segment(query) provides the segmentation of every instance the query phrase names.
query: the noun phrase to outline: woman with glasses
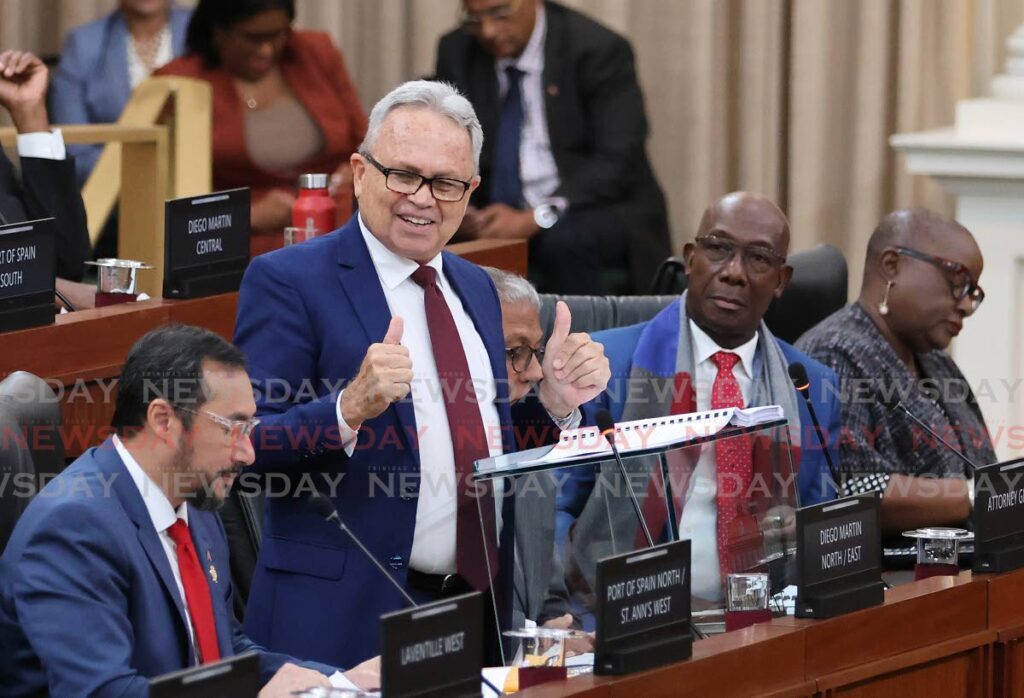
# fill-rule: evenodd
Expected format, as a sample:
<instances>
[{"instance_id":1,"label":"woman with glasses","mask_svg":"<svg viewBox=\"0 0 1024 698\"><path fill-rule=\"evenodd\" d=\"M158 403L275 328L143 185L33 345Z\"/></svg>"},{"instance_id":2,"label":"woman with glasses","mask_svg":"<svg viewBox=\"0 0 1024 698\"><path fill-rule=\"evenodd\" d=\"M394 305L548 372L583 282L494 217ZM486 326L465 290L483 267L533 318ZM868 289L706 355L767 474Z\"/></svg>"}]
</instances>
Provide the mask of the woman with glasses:
<instances>
[{"instance_id":1,"label":"woman with glasses","mask_svg":"<svg viewBox=\"0 0 1024 698\"><path fill-rule=\"evenodd\" d=\"M325 33L294 30L295 0L198 0L186 37L187 54L157 71L161 75L180 75L209 81L213 92L213 183L216 190L250 186L252 193L251 222L252 230L251 249L253 256L283 245L282 229L290 224L299 173L331 173L330 187L338 207L337 220L344 221L351 215L353 199L349 158L363 138L368 123L340 53Z\"/></svg>"},{"instance_id":2,"label":"woman with glasses","mask_svg":"<svg viewBox=\"0 0 1024 698\"><path fill-rule=\"evenodd\" d=\"M965 377L945 350L985 297L978 283L983 267L982 255L970 232L956 222L927 209L895 211L882 220L869 241L861 292L857 300L810 330L796 343L800 349L836 371L841 385L843 433L839 443L844 494L881 491L883 528L891 533L924 526L963 524L971 510L968 479L973 475L963 460L894 406L900 403L976 466L995 462L995 454L979 406Z\"/></svg>"}]
</instances>

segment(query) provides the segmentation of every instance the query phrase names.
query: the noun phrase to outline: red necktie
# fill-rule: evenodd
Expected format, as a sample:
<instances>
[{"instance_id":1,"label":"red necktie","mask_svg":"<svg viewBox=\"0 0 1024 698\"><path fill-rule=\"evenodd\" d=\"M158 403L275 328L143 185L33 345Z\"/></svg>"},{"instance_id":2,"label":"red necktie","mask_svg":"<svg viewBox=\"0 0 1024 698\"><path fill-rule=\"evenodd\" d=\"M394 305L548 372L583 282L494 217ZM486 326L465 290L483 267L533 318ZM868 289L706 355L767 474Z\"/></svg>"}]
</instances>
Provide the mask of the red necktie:
<instances>
[{"instance_id":1,"label":"red necktie","mask_svg":"<svg viewBox=\"0 0 1024 698\"><path fill-rule=\"evenodd\" d=\"M749 438L736 437L714 442L718 488L716 498L717 520L717 540L721 575L723 579L731 571L729 538L728 534L730 526L740 514L739 509L751 484L752 472L751 444ZM718 370L712 386L711 410L745 406L740 387L733 373L733 368L739 361L739 355L720 351L710 357Z\"/></svg>"},{"instance_id":2,"label":"red necktie","mask_svg":"<svg viewBox=\"0 0 1024 698\"><path fill-rule=\"evenodd\" d=\"M187 524L180 518L166 530L176 545L179 569L187 605L200 655L199 660L203 664L219 660L220 655L209 587L206 576L199 562Z\"/></svg>"},{"instance_id":3,"label":"red necktie","mask_svg":"<svg viewBox=\"0 0 1024 698\"><path fill-rule=\"evenodd\" d=\"M472 482L474 460L489 457L485 431L468 364L453 316L437 283L437 271L433 268L422 264L412 275L412 279L424 289L426 318L439 380L445 402L455 461L457 510L456 563L458 574L477 590L486 590L498 568L495 528L494 501L490 481ZM489 562L490 574L482 552L481 547L486 547L486 558ZM478 511L477 496L482 499Z\"/></svg>"}]
</instances>

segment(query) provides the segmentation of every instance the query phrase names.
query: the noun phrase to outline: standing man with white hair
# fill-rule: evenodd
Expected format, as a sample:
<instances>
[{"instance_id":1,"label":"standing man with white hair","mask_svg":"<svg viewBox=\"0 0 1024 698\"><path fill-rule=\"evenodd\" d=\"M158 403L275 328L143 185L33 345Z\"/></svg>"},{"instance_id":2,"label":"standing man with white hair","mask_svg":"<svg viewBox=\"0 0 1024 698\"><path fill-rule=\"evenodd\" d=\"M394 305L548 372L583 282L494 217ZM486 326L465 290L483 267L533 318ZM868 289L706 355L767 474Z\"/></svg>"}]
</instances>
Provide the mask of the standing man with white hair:
<instances>
[{"instance_id":1,"label":"standing man with white hair","mask_svg":"<svg viewBox=\"0 0 1024 698\"><path fill-rule=\"evenodd\" d=\"M371 111L366 139L351 160L359 212L344 227L328 235L254 259L241 285L234 342L249 356L262 423L255 434L256 468L288 474L297 492L268 500L263 540L246 614L246 629L268 647L302 649L306 656L344 663L378 653L378 616L403 607L402 597L334 526L323 521L300 493L312 478L354 532L417 601L427 602L474 590L485 591L487 639L496 649L496 621L509 619L511 566L511 506L489 487L470 482L474 461L513 449L500 308L494 286L480 267L441 251L462 222L470 192L479 185L478 165L483 132L469 102L447 84L418 81L405 83L386 95ZM576 409L604 389L594 343L570 336L568 308L561 307L558 340L551 345L544 408L560 424L578 418Z\"/></svg>"}]
</instances>

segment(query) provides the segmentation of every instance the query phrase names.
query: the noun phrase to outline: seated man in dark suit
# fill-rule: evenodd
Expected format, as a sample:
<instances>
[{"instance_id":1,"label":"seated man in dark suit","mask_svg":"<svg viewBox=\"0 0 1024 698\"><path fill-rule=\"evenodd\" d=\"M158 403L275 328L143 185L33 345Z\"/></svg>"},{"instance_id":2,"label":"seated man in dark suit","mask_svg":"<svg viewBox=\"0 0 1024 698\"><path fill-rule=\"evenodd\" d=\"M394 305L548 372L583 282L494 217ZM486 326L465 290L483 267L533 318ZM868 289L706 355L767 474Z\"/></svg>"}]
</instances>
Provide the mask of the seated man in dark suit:
<instances>
[{"instance_id":1,"label":"seated man in dark suit","mask_svg":"<svg viewBox=\"0 0 1024 698\"><path fill-rule=\"evenodd\" d=\"M463 26L442 38L437 50L436 78L455 84L472 102L486 135L481 161L483 184L475 193L462 230L467 236L530 240L530 262L540 274L543 291L564 294L599 294L608 292L602 271L628 262L632 289L646 289L659 262L670 253L665 202L646 155L647 122L630 46L625 39L585 16L556 3L533 0L464 0Z\"/></svg>"},{"instance_id":2,"label":"seated man in dark suit","mask_svg":"<svg viewBox=\"0 0 1024 698\"><path fill-rule=\"evenodd\" d=\"M258 651L264 695L290 695L290 691L326 684L334 669L323 665L296 666L288 656L267 652L244 636L232 615L232 588L225 531L214 513L238 472L255 458L249 435L255 425L255 405L242 354L218 336L200 328L169 325L148 333L131 349L122 372L113 423L118 435L88 451L41 491L21 516L0 562L0 683L14 695L105 696L146 696L150 678L251 650ZM372 664L350 671L348 679L375 687L376 677Z\"/></svg>"},{"instance_id":3,"label":"seated man in dark suit","mask_svg":"<svg viewBox=\"0 0 1024 698\"><path fill-rule=\"evenodd\" d=\"M758 508L779 500L806 505L832 499L834 490L823 453L813 432L808 408L788 376L788 365L798 361L805 366L811 381L811 395L835 463L840 411L835 373L773 336L762 319L773 297L781 295L793 272L786 262L790 236L787 218L770 200L754 194L739 192L725 196L705 211L694 241L683 247L689 279L687 292L647 323L595 333L594 340L603 343L613 373L606 392L584 407L584 413L606 407L617 422L733 407L780 405L788 421L788 428L774 429L753 439L737 438L671 452L668 459L679 537L692 540L692 596L713 606L721 603L726 574L756 568L762 544L781 534L788 516L779 518L779 508ZM559 543L569 540L565 566L584 594L594 587L595 562L606 555L647 545L637 534L639 524L613 464L573 467L559 500ZM656 542L669 530L659 468L652 471L648 458L626 460L635 465L643 515ZM787 450L798 473L791 473Z\"/></svg>"},{"instance_id":4,"label":"seated man in dark suit","mask_svg":"<svg viewBox=\"0 0 1024 698\"><path fill-rule=\"evenodd\" d=\"M513 627L523 627L525 618L550 627L568 628L576 622L570 611L562 561L554 545L557 481L552 471L524 474L514 479L516 516ZM513 429L517 448L530 448L555 443L561 431L542 406L536 392L544 377L542 365L546 353L541 345L543 334L540 322L540 298L530 282L516 274L489 267L484 267L495 285L501 305ZM602 350L594 370L601 375L600 382L607 382L610 371ZM582 416L578 408L561 426L567 430L581 426Z\"/></svg>"},{"instance_id":5,"label":"seated man in dark suit","mask_svg":"<svg viewBox=\"0 0 1024 698\"><path fill-rule=\"evenodd\" d=\"M56 220L57 238L56 242L57 276L64 280L79 281L84 274L84 262L90 258L91 252L84 206L76 183L74 159L66 154L64 141L59 129L51 132L45 102L48 74L46 66L33 54L17 51L0 52L0 106L7 110L18 133L18 152L22 169L20 181L10 160L0 150L0 225L50 217ZM60 291L70 289L62 283Z\"/></svg>"}]
</instances>

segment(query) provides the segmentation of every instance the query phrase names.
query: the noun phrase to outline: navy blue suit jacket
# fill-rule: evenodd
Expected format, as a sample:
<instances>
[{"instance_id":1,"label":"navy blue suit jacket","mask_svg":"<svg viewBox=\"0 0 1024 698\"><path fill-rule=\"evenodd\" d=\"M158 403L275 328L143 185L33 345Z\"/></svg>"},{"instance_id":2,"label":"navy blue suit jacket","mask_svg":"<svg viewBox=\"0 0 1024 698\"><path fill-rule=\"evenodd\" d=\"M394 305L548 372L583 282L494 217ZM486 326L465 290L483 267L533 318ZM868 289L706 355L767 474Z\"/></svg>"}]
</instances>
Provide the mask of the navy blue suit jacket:
<instances>
[{"instance_id":1,"label":"navy blue suit jacket","mask_svg":"<svg viewBox=\"0 0 1024 698\"><path fill-rule=\"evenodd\" d=\"M181 599L167 557L141 495L110 440L88 451L40 492L22 515L0 561L0 683L4 695L103 696L147 696L148 679L195 664ZM244 636L232 613L232 593L227 539L217 515L190 509L189 524L196 550L207 573L221 655L226 657L254 649L260 651L261 678L265 683L289 657L267 653ZM330 667L312 667L331 673Z\"/></svg>"},{"instance_id":2,"label":"navy blue suit jacket","mask_svg":"<svg viewBox=\"0 0 1024 698\"><path fill-rule=\"evenodd\" d=\"M256 467L266 472L268 495L262 542L245 616L246 633L269 648L346 667L379 653L379 615L404 607L402 598L338 528L317 515L302 496L278 496L287 490L300 495L314 485L331 498L342 519L404 586L415 524L420 465L414 409L410 398L395 404L361 426L352 458L341 447L336 409L338 393L357 373L369 346L383 339L391 319L390 309L355 216L339 231L254 258L242 280L234 340L247 356L262 424L255 432ZM483 340L497 384L497 403L506 451L512 450L504 345L499 301L493 284L483 269L454 255L443 253L443 270ZM511 498L504 498L501 571L511 575ZM510 616L509 593L501 609ZM511 587L503 574L499 586Z\"/></svg>"},{"instance_id":3,"label":"navy blue suit jacket","mask_svg":"<svg viewBox=\"0 0 1024 698\"><path fill-rule=\"evenodd\" d=\"M607 390L584 407L584 414L593 424L593 416L600 408L609 409L615 422L621 420L627 395L634 351L647 322L595 333L592 339L603 344L609 361L612 375ZM817 416L827 434L826 443L834 463L838 466L838 439L840 434L841 420L837 379L834 372L783 341L776 339L787 362L802 362L806 368L811 384L810 395ZM801 426L801 450L800 469L797 482L801 505L809 505L832 499L835 495L825 458L813 430L813 424L805 400L797 394ZM588 467L570 468L571 474L561 491L558 501L558 516L556 537L560 544L565 544L569 527L582 511L593 487L596 469Z\"/></svg>"}]
</instances>

